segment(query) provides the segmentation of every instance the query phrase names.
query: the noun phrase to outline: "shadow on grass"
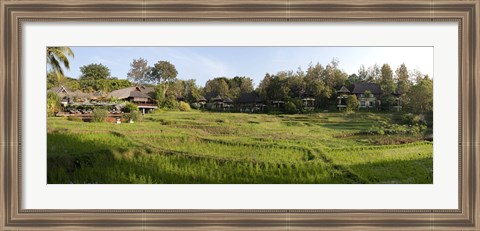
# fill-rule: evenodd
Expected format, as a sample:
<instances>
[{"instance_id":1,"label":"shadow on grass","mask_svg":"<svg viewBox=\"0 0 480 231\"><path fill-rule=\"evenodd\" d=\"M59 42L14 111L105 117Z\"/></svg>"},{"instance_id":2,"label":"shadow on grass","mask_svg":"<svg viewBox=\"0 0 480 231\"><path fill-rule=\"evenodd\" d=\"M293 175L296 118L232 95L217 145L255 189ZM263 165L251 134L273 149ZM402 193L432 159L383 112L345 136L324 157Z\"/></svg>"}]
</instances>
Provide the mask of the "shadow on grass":
<instances>
[{"instance_id":1,"label":"shadow on grass","mask_svg":"<svg viewBox=\"0 0 480 231\"><path fill-rule=\"evenodd\" d=\"M250 162L219 161L208 157L194 158L180 154L168 154L157 151L152 152L143 147L119 148L107 140L96 139L86 141L77 134L63 133L48 134L49 144L47 158L47 183L52 184L189 184L281 184L303 183L332 184L355 183L345 172L335 170L327 163L321 163L317 165L307 162L294 165L263 165ZM431 183L431 174L432 158L414 161L379 162L372 164L366 164L349 166L348 169L373 183ZM116 139L128 139L128 137L111 134Z\"/></svg>"},{"instance_id":2,"label":"shadow on grass","mask_svg":"<svg viewBox=\"0 0 480 231\"><path fill-rule=\"evenodd\" d=\"M410 160L382 161L372 163L352 165L348 166L348 169L365 179L374 184L433 184L433 158L420 158L422 159Z\"/></svg>"}]
</instances>

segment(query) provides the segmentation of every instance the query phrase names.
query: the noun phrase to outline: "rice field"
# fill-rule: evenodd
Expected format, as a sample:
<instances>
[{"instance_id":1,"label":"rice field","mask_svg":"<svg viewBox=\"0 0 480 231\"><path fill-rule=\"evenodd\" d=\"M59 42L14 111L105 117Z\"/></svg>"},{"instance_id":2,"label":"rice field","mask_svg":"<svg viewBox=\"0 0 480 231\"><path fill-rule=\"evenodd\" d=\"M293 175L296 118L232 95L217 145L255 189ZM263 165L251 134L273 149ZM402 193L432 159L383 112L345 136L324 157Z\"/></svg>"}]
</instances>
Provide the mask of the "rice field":
<instances>
[{"instance_id":1,"label":"rice field","mask_svg":"<svg viewBox=\"0 0 480 231\"><path fill-rule=\"evenodd\" d=\"M433 142L424 141L421 136L405 135L369 135L364 133L380 121L390 121L393 115L389 114L357 113L353 114L335 113L322 113L291 115L277 115L234 113L160 111L154 114L145 115L144 120L133 124L95 123L70 121L65 118L48 117L47 153L48 163L47 180L49 184L229 184L427 184L433 183Z\"/></svg>"}]
</instances>

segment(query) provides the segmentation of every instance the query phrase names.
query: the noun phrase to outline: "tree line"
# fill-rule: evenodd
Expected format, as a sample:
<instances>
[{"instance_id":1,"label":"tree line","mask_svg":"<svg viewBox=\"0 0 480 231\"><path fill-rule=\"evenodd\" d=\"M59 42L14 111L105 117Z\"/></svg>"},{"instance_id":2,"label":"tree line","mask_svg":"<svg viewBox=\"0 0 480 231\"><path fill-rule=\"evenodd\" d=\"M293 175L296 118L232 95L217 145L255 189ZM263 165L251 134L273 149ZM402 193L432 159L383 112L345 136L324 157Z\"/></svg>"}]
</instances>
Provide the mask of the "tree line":
<instances>
[{"instance_id":1,"label":"tree line","mask_svg":"<svg viewBox=\"0 0 480 231\"><path fill-rule=\"evenodd\" d=\"M210 99L218 96L231 99L235 102L242 94L255 93L264 101L280 100L295 103L297 108L301 108L301 98L310 97L315 99L315 107L321 109L334 109L337 103L338 91L343 85L352 90L353 84L363 82L377 83L383 91L379 98L381 102L382 110L386 110L393 104L395 99L394 94L399 95L404 110L416 113L422 113L431 112L433 108L433 80L417 70L410 71L404 63L394 70L386 63L381 66L376 64L370 67L360 66L357 73L348 74L339 67L339 60L335 58L325 66L319 63L310 63L305 71L300 68L296 70L280 71L276 73L267 73L255 89L253 79L247 76L223 77L216 77L207 81L204 87L197 86L195 79L183 80L177 78L178 72L173 64L168 61L159 61L150 67L147 60L139 58L133 60L130 65L130 69L127 75L127 80L112 77L109 68L102 64L94 63L80 67L81 75L78 80L71 78L64 78L60 81L55 71L47 73L48 87L56 86L60 83L73 90L79 89L87 92L98 91L111 91L136 85L147 85L156 87L155 97L160 107L169 108L174 106L178 98L192 104L203 98Z\"/></svg>"}]
</instances>

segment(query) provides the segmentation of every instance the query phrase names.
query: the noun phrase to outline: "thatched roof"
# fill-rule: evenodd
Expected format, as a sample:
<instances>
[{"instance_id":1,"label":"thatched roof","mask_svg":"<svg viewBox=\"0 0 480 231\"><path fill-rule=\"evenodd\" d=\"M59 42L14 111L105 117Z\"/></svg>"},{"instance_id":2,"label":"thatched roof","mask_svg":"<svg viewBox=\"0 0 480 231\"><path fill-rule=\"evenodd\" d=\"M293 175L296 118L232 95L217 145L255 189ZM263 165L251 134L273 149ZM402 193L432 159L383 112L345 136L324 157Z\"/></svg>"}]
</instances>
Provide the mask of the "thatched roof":
<instances>
[{"instance_id":1,"label":"thatched roof","mask_svg":"<svg viewBox=\"0 0 480 231\"><path fill-rule=\"evenodd\" d=\"M198 102L206 102L207 101L205 97L201 96L198 100Z\"/></svg>"},{"instance_id":2,"label":"thatched roof","mask_svg":"<svg viewBox=\"0 0 480 231\"><path fill-rule=\"evenodd\" d=\"M80 90L76 90L76 91L70 93L69 96L75 97L76 98L85 99L90 98L90 95L87 93L85 93Z\"/></svg>"},{"instance_id":3,"label":"thatched roof","mask_svg":"<svg viewBox=\"0 0 480 231\"><path fill-rule=\"evenodd\" d=\"M150 96L144 93L137 91L132 91L129 93L129 97L134 98L150 98Z\"/></svg>"},{"instance_id":4,"label":"thatched roof","mask_svg":"<svg viewBox=\"0 0 480 231\"><path fill-rule=\"evenodd\" d=\"M212 101L217 102L223 102L223 98L222 97L218 95L219 96L217 96L213 98L211 98Z\"/></svg>"},{"instance_id":5,"label":"thatched roof","mask_svg":"<svg viewBox=\"0 0 480 231\"><path fill-rule=\"evenodd\" d=\"M372 94L377 95L381 94L382 93L381 89L379 85L374 83L356 83L355 85L354 83L354 88L352 92L352 93L357 94L362 94L366 92L364 91L370 91Z\"/></svg>"},{"instance_id":6,"label":"thatched roof","mask_svg":"<svg viewBox=\"0 0 480 231\"><path fill-rule=\"evenodd\" d=\"M222 101L225 103L233 103L233 100L227 97L227 98Z\"/></svg>"},{"instance_id":7,"label":"thatched roof","mask_svg":"<svg viewBox=\"0 0 480 231\"><path fill-rule=\"evenodd\" d=\"M69 95L71 92L71 90L67 88L62 85L59 86L51 88L47 91L52 92L53 92L57 94L58 95Z\"/></svg>"},{"instance_id":8,"label":"thatched roof","mask_svg":"<svg viewBox=\"0 0 480 231\"><path fill-rule=\"evenodd\" d=\"M344 86L342 86L340 90L336 91L339 93L347 93L347 94L351 92Z\"/></svg>"},{"instance_id":9,"label":"thatched roof","mask_svg":"<svg viewBox=\"0 0 480 231\"><path fill-rule=\"evenodd\" d=\"M125 99L130 97L147 98L151 98L150 94L155 91L154 87L134 86L135 87L131 87L120 89L113 91L108 94L108 97L113 97L119 99ZM133 93L133 92L137 92L138 93Z\"/></svg>"}]
</instances>

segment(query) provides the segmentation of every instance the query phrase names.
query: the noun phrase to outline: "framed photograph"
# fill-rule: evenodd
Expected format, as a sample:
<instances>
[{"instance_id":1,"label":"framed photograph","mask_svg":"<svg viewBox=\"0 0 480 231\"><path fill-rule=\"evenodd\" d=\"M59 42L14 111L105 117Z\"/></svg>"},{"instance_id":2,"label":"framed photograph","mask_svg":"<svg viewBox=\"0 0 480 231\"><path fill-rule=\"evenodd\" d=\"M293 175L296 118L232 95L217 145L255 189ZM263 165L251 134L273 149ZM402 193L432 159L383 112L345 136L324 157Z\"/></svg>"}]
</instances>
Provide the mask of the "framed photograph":
<instances>
[{"instance_id":1,"label":"framed photograph","mask_svg":"<svg viewBox=\"0 0 480 231\"><path fill-rule=\"evenodd\" d=\"M1 2L0 127L1 154L0 159L0 226L1 230L34 229L210 230L214 229L335 230L479 230L478 147L478 102L480 1L284 1L96 1L82 0L65 3L47 0Z\"/></svg>"}]
</instances>

